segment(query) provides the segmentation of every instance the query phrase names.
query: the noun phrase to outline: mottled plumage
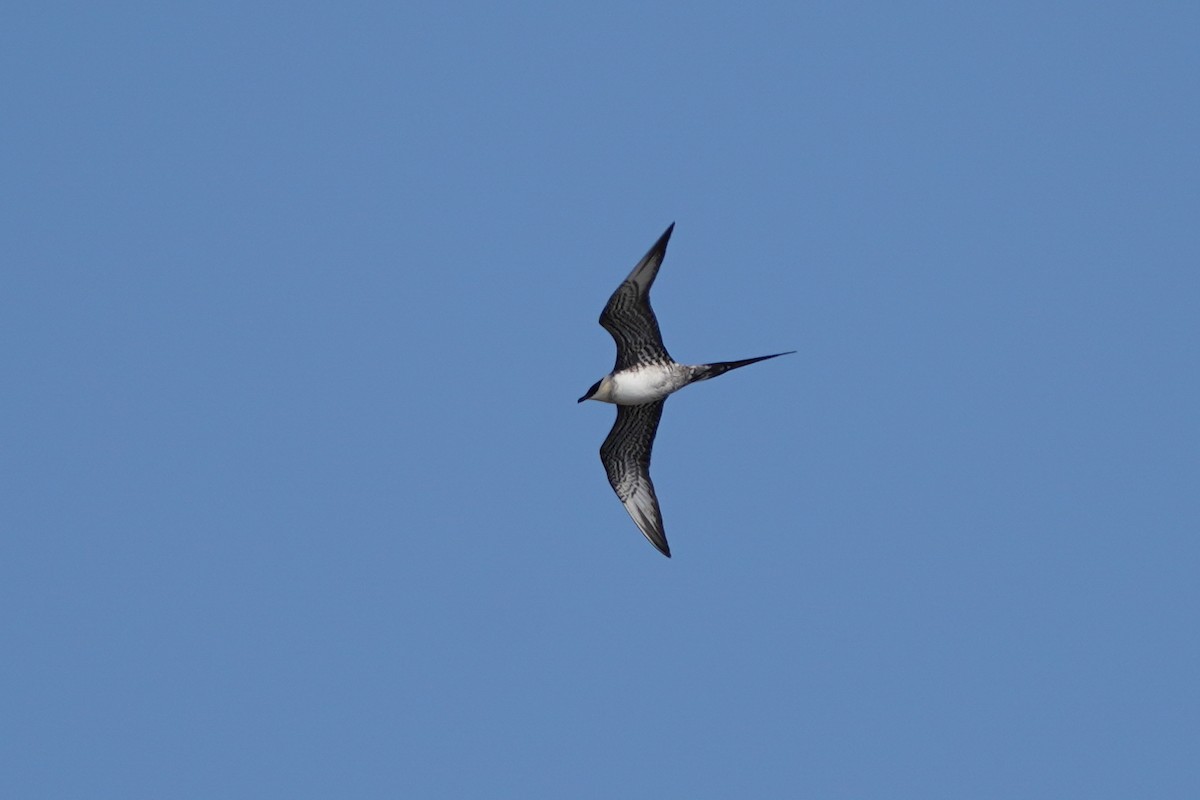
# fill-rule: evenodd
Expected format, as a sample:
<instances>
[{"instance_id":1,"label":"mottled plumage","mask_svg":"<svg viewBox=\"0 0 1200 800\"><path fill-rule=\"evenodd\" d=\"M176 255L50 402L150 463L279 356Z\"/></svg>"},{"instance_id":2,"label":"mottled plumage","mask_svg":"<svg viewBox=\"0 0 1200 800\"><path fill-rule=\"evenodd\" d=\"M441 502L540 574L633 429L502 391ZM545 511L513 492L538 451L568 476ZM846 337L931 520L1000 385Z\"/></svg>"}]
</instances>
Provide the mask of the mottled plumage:
<instances>
[{"instance_id":1,"label":"mottled plumage","mask_svg":"<svg viewBox=\"0 0 1200 800\"><path fill-rule=\"evenodd\" d=\"M616 343L617 351L614 373L644 364L669 364L674 363L663 344L660 329L655 315L650 305L650 289L665 255L666 247L674 227L673 222L655 244L638 263L610 298L598 321L612 336Z\"/></svg>"},{"instance_id":2,"label":"mottled plumage","mask_svg":"<svg viewBox=\"0 0 1200 800\"><path fill-rule=\"evenodd\" d=\"M653 545L669 557L670 551L665 535L657 498L649 472L652 447L665 402L664 400L633 406L618 406L616 422L600 448L601 460L605 467L611 486L638 526Z\"/></svg>"},{"instance_id":3,"label":"mottled plumage","mask_svg":"<svg viewBox=\"0 0 1200 800\"><path fill-rule=\"evenodd\" d=\"M613 403L618 406L617 419L599 451L611 486L643 534L663 554L670 557L659 505L649 471L652 449L666 396L691 383L715 377L736 368L786 354L782 353L736 361L697 365L679 364L672 359L663 344L660 330L649 300L650 290L664 257L674 226L673 222L611 296L600 317L600 323L612 336L618 349L614 370L592 386L579 402L590 399Z\"/></svg>"}]
</instances>

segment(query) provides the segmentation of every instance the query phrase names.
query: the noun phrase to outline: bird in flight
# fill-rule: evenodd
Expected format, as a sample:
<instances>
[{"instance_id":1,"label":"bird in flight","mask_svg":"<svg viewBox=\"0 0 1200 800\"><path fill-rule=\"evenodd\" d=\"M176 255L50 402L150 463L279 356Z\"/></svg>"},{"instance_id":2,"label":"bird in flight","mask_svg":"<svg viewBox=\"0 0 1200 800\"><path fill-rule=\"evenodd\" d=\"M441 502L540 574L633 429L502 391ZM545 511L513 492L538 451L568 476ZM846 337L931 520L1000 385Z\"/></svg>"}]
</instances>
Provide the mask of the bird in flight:
<instances>
[{"instance_id":1,"label":"bird in flight","mask_svg":"<svg viewBox=\"0 0 1200 800\"><path fill-rule=\"evenodd\" d=\"M652 447L667 396L692 383L716 377L736 368L795 352L791 351L737 361L695 365L680 364L673 360L665 348L656 318L650 304L650 289L662 262L674 227L672 223L611 296L598 321L613 336L617 350L616 362L612 371L594 384L578 402L592 399L617 405L616 421L599 451L612 488L645 537L666 557L671 555L655 490L649 474Z\"/></svg>"}]
</instances>

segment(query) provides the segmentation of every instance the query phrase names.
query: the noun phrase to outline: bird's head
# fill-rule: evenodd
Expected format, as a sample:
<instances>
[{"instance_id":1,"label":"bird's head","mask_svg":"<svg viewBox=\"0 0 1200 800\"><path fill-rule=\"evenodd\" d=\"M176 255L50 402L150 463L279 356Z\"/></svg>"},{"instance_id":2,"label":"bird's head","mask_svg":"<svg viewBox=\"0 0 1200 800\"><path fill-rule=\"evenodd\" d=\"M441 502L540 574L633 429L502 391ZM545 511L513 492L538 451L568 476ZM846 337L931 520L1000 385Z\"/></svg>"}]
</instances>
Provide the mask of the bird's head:
<instances>
[{"instance_id":1,"label":"bird's head","mask_svg":"<svg viewBox=\"0 0 1200 800\"><path fill-rule=\"evenodd\" d=\"M612 391L613 389L611 376L606 376L593 384L584 396L580 397L577 402L581 403L586 400L591 399L599 401L611 402Z\"/></svg>"}]
</instances>

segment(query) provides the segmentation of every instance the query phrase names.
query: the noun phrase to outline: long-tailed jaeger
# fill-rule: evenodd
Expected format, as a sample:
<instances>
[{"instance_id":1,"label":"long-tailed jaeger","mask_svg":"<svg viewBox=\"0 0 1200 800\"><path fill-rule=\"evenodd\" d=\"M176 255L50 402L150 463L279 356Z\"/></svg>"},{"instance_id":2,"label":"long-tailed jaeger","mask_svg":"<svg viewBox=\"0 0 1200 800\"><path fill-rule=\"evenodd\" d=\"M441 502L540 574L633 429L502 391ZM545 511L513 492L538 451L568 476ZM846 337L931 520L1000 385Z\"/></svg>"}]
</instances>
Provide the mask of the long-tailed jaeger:
<instances>
[{"instance_id":1,"label":"long-tailed jaeger","mask_svg":"<svg viewBox=\"0 0 1200 800\"><path fill-rule=\"evenodd\" d=\"M673 360L665 348L656 318L650 304L650 289L662 262L674 227L672 223L611 296L598 321L612 336L618 349L613 371L594 384L578 402L590 399L617 404L616 421L599 451L612 488L644 535L664 556L671 556L655 491L649 473L652 448L666 397L692 383L716 377L736 368L795 352L791 351L737 361L692 365L680 364Z\"/></svg>"}]
</instances>

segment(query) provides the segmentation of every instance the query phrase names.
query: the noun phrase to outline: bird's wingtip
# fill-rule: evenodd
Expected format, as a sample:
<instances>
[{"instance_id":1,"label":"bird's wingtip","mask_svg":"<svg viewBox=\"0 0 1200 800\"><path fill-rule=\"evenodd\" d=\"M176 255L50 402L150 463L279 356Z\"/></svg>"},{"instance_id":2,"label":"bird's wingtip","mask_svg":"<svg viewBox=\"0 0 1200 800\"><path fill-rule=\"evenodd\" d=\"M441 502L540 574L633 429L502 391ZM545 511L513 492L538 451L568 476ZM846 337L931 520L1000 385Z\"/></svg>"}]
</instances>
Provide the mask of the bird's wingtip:
<instances>
[{"instance_id":1,"label":"bird's wingtip","mask_svg":"<svg viewBox=\"0 0 1200 800\"><path fill-rule=\"evenodd\" d=\"M652 545L667 558L671 558L671 552L669 544L664 534L660 530L657 536L651 539L650 540Z\"/></svg>"}]
</instances>

